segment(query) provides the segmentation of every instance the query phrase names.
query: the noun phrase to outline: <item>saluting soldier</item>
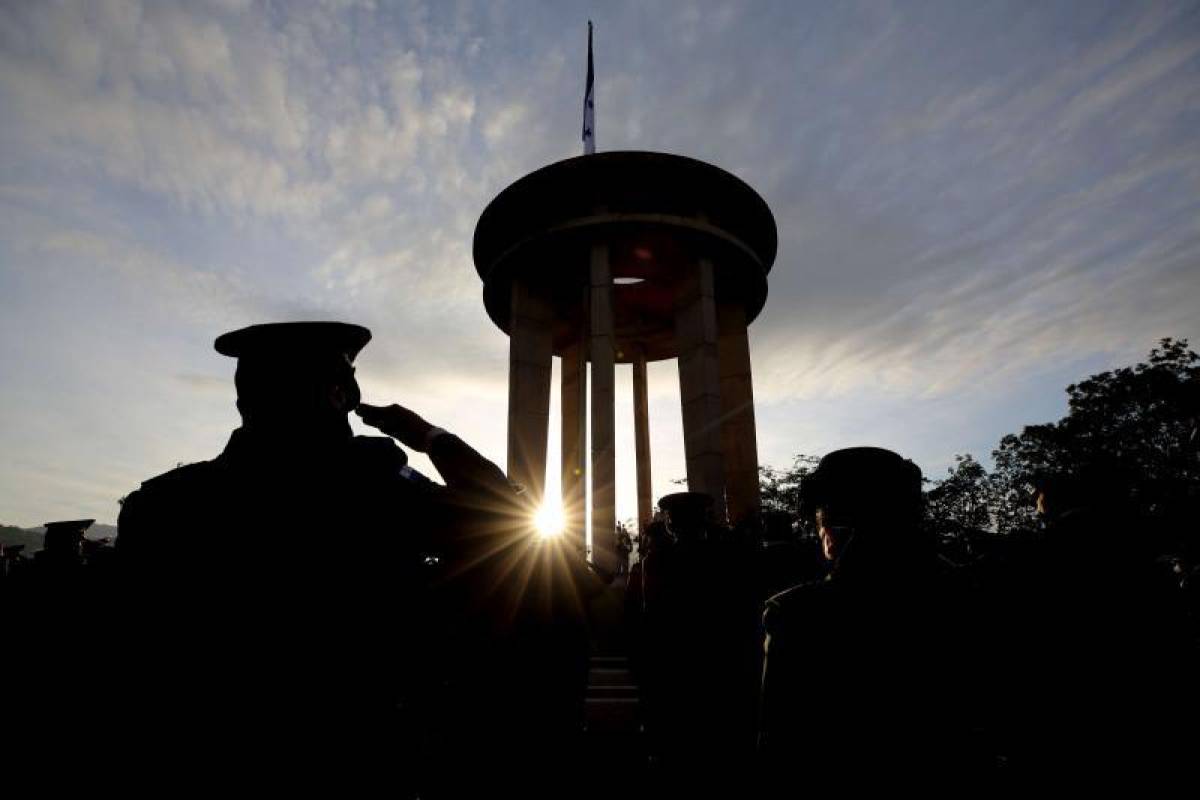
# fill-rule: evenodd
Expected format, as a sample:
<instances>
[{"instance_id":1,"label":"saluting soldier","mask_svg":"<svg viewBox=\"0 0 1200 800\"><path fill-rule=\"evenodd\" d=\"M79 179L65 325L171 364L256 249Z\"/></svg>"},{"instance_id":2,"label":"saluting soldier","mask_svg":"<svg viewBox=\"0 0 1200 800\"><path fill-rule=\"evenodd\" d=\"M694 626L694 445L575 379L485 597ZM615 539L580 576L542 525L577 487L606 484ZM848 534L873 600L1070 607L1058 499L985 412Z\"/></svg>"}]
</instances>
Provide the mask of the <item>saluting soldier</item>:
<instances>
[{"instance_id":1,"label":"saluting soldier","mask_svg":"<svg viewBox=\"0 0 1200 800\"><path fill-rule=\"evenodd\" d=\"M238 359L235 380L241 424L217 458L184 466L147 481L123 502L116 545L128 582L129 651L143 660L129 664L121 683L145 723L180 738L167 739L168 760L202 743L206 761L227 772L243 768L271 780L370 782L382 776L412 793L422 738L409 723L453 666L437 658L454 624L460 642L499 624L495 615L473 614L502 583L503 569L527 555L532 508L500 470L457 437L402 407L362 404L352 362L371 336L365 327L334 322L260 324L224 334L214 342L218 353ZM406 454L391 438L354 436L347 418L352 411L411 450L427 453L446 485L438 485L408 467ZM218 563L199 557L199 542L216 538L234 553ZM326 557L331 543L349 552L336 563ZM164 743L156 734L140 743L155 749Z\"/></svg>"}]
</instances>

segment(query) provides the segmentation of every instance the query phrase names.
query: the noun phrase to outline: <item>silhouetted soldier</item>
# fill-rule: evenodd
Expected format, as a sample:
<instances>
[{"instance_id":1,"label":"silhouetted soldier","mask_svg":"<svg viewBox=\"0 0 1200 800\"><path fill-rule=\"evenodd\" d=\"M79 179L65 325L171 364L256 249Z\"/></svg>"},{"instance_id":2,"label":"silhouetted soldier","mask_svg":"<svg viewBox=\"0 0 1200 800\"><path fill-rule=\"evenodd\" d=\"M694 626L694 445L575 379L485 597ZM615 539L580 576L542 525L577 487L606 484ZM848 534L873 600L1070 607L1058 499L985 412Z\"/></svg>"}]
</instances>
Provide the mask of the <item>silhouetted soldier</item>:
<instances>
[{"instance_id":1,"label":"silhouetted soldier","mask_svg":"<svg viewBox=\"0 0 1200 800\"><path fill-rule=\"evenodd\" d=\"M946 634L955 628L946 617L953 606L945 591L933 545L920 528L922 503L920 470L911 462L885 449L862 447L830 452L801 484L802 514L814 519L831 570L825 579L790 589L768 600L764 621L767 637L763 678L760 749L770 772L794 782L806 777L846 783L882 778L942 779L961 762L957 748L966 724L952 711L957 695L951 681L960 665Z\"/></svg>"},{"instance_id":2,"label":"silhouetted soldier","mask_svg":"<svg viewBox=\"0 0 1200 800\"><path fill-rule=\"evenodd\" d=\"M172 734L141 741L166 759L219 765L226 774L248 769L251 778L311 783L321 778L359 787L377 782L415 792L417 766L440 761L419 749L430 746L424 724L442 710L437 703L471 683L479 669L462 661L482 647L503 669L529 655L507 635L520 624L535 627L514 576L538 582L530 589L544 609L555 609L548 596L562 582L545 552L532 553L531 508L500 470L456 437L399 406L362 405L352 362L371 335L364 327L338 323L259 324L218 337L217 352L239 359L235 379L242 423L218 458L178 468L144 483L122 506L117 547L132 589L125 612L135 623L129 646L148 660L126 665L123 690L140 702L141 723ZM347 416L355 408L364 421L429 457L447 484L440 487L407 467L405 453L389 438L352 436ZM213 536L237 549L237 557L217 564L197 554L197 543ZM331 563L325 556L329 541L343 543L349 558ZM536 694L530 701L535 710L556 704ZM463 720L461 708L447 715Z\"/></svg>"},{"instance_id":3,"label":"silhouetted soldier","mask_svg":"<svg viewBox=\"0 0 1200 800\"><path fill-rule=\"evenodd\" d=\"M18 732L24 742L3 742L5 754L32 768L40 765L37 756L47 756L46 742L60 736L65 729L87 741L99 731L93 712L96 704L81 682L81 676L107 654L100 645L104 638L104 617L110 609L86 570L83 555L84 532L94 523L94 519L46 522L42 550L37 552L10 596L5 598L5 612L21 619L21 629L7 640L6 664L37 688L14 701L1 728ZM21 750L36 742L34 753Z\"/></svg>"},{"instance_id":4,"label":"silhouetted soldier","mask_svg":"<svg viewBox=\"0 0 1200 800\"><path fill-rule=\"evenodd\" d=\"M43 549L35 555L35 561L49 569L58 569L73 570L83 565L83 542L86 530L94 523L95 519L46 522Z\"/></svg>"},{"instance_id":5,"label":"silhouetted soldier","mask_svg":"<svg viewBox=\"0 0 1200 800\"><path fill-rule=\"evenodd\" d=\"M750 549L715 526L711 518L712 498L704 493L682 492L663 497L658 504L665 514L669 543L655 544L643 562L644 618L644 671L648 701L647 729L670 782L694 782L693 788L730 779L746 768L753 743L757 620Z\"/></svg>"},{"instance_id":6,"label":"silhouetted soldier","mask_svg":"<svg viewBox=\"0 0 1200 800\"><path fill-rule=\"evenodd\" d=\"M646 651L648 646L644 600L644 569L648 556L657 549L670 544L665 524L657 514L654 519L644 528L638 539L638 559L630 569L624 596L624 617L626 637L629 649L630 667L639 686L639 709L643 720L653 718L652 704L653 700L648 687L653 678L647 675Z\"/></svg>"},{"instance_id":7,"label":"silhouetted soldier","mask_svg":"<svg viewBox=\"0 0 1200 800\"><path fill-rule=\"evenodd\" d=\"M26 545L21 544L5 545L0 550L0 573L4 579L14 579L25 568L27 559L22 555Z\"/></svg>"},{"instance_id":8,"label":"silhouetted soldier","mask_svg":"<svg viewBox=\"0 0 1200 800\"><path fill-rule=\"evenodd\" d=\"M1004 751L1013 771L1024 775L1097 776L1133 775L1148 783L1160 780L1194 762L1196 744L1195 659L1177 583L1155 563L1153 531L1147 531L1124 500L1127 490L1101 469L1082 466L1074 472L1033 476L1044 531L1028 538L1008 559L1007 570L990 586L992 617L997 621L995 649L986 660L1003 690L994 715Z\"/></svg>"},{"instance_id":9,"label":"silhouetted soldier","mask_svg":"<svg viewBox=\"0 0 1200 800\"><path fill-rule=\"evenodd\" d=\"M616 548L617 562L616 575L628 575L629 571L630 559L633 547L632 539L627 529L622 524L618 524L616 535Z\"/></svg>"}]
</instances>

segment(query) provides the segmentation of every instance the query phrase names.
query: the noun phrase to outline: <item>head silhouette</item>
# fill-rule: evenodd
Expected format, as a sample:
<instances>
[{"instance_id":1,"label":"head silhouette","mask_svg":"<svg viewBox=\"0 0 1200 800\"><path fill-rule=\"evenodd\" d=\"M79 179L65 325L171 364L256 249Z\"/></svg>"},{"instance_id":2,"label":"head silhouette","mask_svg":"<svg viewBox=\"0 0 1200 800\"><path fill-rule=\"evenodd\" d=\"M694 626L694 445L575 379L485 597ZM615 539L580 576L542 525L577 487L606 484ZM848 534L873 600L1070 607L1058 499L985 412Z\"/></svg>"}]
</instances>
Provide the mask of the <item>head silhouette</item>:
<instances>
[{"instance_id":1,"label":"head silhouette","mask_svg":"<svg viewBox=\"0 0 1200 800\"><path fill-rule=\"evenodd\" d=\"M915 555L921 544L920 526L923 504L921 471L916 465L892 451L873 447L856 447L831 452L823 458L816 469L801 481L801 514L815 521L826 558L837 563L849 549L854 549L856 561L885 561Z\"/></svg>"},{"instance_id":2,"label":"head silhouette","mask_svg":"<svg viewBox=\"0 0 1200 800\"><path fill-rule=\"evenodd\" d=\"M333 322L296 322L255 325L222 335L214 343L218 352L239 359L235 375L237 406L245 428L259 432L298 436L349 435L348 414L359 405L360 395L353 365L354 358L370 338L370 331L359 326Z\"/></svg>"},{"instance_id":3,"label":"head silhouette","mask_svg":"<svg viewBox=\"0 0 1200 800\"><path fill-rule=\"evenodd\" d=\"M50 522L45 524L44 551L50 557L61 559L76 559L81 555L85 531L93 524L94 519Z\"/></svg>"},{"instance_id":4,"label":"head silhouette","mask_svg":"<svg viewBox=\"0 0 1200 800\"><path fill-rule=\"evenodd\" d=\"M704 539L708 531L713 500L708 494L697 492L680 492L661 497L658 504L666 516L666 529L675 541L684 542Z\"/></svg>"}]
</instances>

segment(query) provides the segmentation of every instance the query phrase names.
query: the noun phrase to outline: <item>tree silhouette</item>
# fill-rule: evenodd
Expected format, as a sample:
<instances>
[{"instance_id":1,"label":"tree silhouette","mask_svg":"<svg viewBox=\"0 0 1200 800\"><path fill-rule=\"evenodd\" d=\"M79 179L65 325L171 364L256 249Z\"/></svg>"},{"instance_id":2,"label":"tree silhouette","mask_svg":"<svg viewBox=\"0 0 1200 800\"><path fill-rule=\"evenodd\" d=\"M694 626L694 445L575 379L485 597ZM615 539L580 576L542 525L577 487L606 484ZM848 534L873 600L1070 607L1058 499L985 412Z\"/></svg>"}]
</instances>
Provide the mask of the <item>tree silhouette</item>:
<instances>
[{"instance_id":1,"label":"tree silhouette","mask_svg":"<svg viewBox=\"0 0 1200 800\"><path fill-rule=\"evenodd\" d=\"M1144 520L1174 525L1196 511L1200 497L1200 356L1188 349L1188 340L1165 338L1152 350L1146 362L1092 376L1068 387L1069 413L1056 423L1028 426L1018 435L1006 435L993 455L995 466L993 480L1001 497L999 528L1008 531L1022 522L1025 513L1014 510L1012 500L1038 471L1079 478L1095 483L1095 490L1106 492L1105 502L1125 507Z\"/></svg>"},{"instance_id":2,"label":"tree silhouette","mask_svg":"<svg viewBox=\"0 0 1200 800\"><path fill-rule=\"evenodd\" d=\"M930 530L944 540L992 530L997 502L993 484L986 469L971 455L955 455L956 465L947 470L947 477L938 481L926 480L934 487L926 492L926 518Z\"/></svg>"},{"instance_id":3,"label":"tree silhouette","mask_svg":"<svg viewBox=\"0 0 1200 800\"><path fill-rule=\"evenodd\" d=\"M1176 551L1200 548L1200 542L1189 528L1200 515L1200 356L1189 349L1187 339L1163 338L1142 363L1096 374L1067 388L1070 409L1060 421L1026 426L1019 434L1005 435L992 455L996 466L990 474L971 454L959 455L944 479L928 481L926 522L946 547L957 550L964 540L991 533L1005 534L1033 525L1032 481L1045 473L1090 484L1094 495L1144 521L1147 527L1171 539L1161 544ZM786 511L798 519L800 480L818 463L816 458L798 454L790 469L759 468L763 508Z\"/></svg>"},{"instance_id":4,"label":"tree silhouette","mask_svg":"<svg viewBox=\"0 0 1200 800\"><path fill-rule=\"evenodd\" d=\"M764 510L785 512L791 515L793 519L800 519L800 485L802 478L816 468L820 458L803 454L799 454L794 457L791 467L784 471L766 466L759 467L759 479L761 503Z\"/></svg>"}]
</instances>

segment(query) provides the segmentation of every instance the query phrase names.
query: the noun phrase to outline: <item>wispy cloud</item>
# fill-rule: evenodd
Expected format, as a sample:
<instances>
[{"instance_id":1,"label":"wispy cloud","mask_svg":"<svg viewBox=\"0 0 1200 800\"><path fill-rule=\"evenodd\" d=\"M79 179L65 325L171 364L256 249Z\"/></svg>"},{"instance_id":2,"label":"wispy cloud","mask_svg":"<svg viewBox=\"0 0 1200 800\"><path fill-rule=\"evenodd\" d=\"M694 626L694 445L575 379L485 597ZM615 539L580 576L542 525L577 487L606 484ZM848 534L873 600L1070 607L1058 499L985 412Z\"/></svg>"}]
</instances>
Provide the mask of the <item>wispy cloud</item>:
<instances>
[{"instance_id":1,"label":"wispy cloud","mask_svg":"<svg viewBox=\"0 0 1200 800\"><path fill-rule=\"evenodd\" d=\"M987 448L1000 433L1053 412L1060 388L1084 370L1137 357L1160 335L1200 336L1200 8L1194 3L1123 4L627 3L592 9L519 3L329 2L277 5L237 0L189 3L100 0L6 4L0 11L0 361L0 449L23 467L0 472L0 521L39 522L61 509L111 520L99 498L120 496L154 471L212 454L234 422L228 363L210 350L221 330L270 319L344 318L370 325L377 336L360 361L365 388L429 411L503 462L506 340L485 318L470 254L472 228L487 200L520 174L579 151L585 18L597 23L598 127L600 149L661 149L703 158L738 173L767 197L780 226L780 248L767 307L751 331L763 459L784 464L794 454L868 440L902 447L935 472L958 450ZM652 371L656 492L683 473L673 368L657 364ZM621 461L622 516L632 513L632 460Z\"/></svg>"}]
</instances>

